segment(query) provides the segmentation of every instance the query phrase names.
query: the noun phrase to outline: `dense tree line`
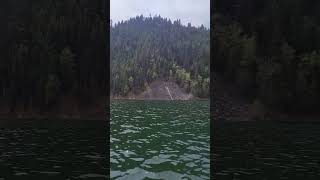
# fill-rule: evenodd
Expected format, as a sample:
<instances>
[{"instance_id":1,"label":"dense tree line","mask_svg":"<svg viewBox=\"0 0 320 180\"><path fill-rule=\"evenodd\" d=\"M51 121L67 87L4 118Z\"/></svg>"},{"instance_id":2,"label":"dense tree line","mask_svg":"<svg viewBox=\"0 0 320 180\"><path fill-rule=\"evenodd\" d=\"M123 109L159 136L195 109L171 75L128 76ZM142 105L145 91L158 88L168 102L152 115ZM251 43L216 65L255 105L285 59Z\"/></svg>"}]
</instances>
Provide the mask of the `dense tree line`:
<instances>
[{"instance_id":1,"label":"dense tree line","mask_svg":"<svg viewBox=\"0 0 320 180\"><path fill-rule=\"evenodd\" d=\"M176 81L181 87L199 97L208 97L209 89L210 39L210 31L203 26L199 27L195 27L190 24L187 26L182 25L179 19L172 22L172 20L158 16L151 17L143 17L142 15L130 19L126 21L118 22L111 26L110 44L111 64L111 92L113 96L126 96L129 92L137 94L142 91L153 81L159 79Z\"/></svg>"},{"instance_id":2,"label":"dense tree line","mask_svg":"<svg viewBox=\"0 0 320 180\"><path fill-rule=\"evenodd\" d=\"M0 79L0 102L8 104L13 112L17 105L22 104L25 109L32 107L47 107L59 102L64 96L73 96L84 102L88 102L90 100L106 94L108 81L107 74L107 48L108 25L105 13L105 0L100 0L12 0L1 2L1 21L2 25L1 32L6 35L1 40Z\"/></svg>"},{"instance_id":3,"label":"dense tree line","mask_svg":"<svg viewBox=\"0 0 320 180\"><path fill-rule=\"evenodd\" d=\"M226 0L224 1L215 1L214 8L215 15L212 17L213 27L214 69L226 79L238 85L240 91L249 97L259 100L269 107L278 110L290 112L313 111L317 111L320 104L320 5L320 1L308 0Z\"/></svg>"}]
</instances>

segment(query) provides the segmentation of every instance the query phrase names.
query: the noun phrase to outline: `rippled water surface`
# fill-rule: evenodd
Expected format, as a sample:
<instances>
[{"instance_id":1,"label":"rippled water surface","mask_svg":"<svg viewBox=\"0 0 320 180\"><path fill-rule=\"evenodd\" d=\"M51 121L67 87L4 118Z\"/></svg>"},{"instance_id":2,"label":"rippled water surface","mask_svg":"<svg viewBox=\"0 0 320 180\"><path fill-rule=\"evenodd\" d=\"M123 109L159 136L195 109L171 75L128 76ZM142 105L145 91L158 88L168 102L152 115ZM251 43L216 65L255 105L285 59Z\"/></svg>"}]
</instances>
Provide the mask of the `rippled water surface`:
<instances>
[{"instance_id":1,"label":"rippled water surface","mask_svg":"<svg viewBox=\"0 0 320 180\"><path fill-rule=\"evenodd\" d=\"M110 152L111 170L111 179L128 179L132 180L137 179L209 179L210 169L210 152L209 101L116 101L111 104L111 148Z\"/></svg>"},{"instance_id":2,"label":"rippled water surface","mask_svg":"<svg viewBox=\"0 0 320 180\"><path fill-rule=\"evenodd\" d=\"M252 180L274 180L278 179L299 180L315 180L320 179L320 124L302 123L260 122L215 122L213 132L213 145L214 179L219 180L239 179Z\"/></svg>"},{"instance_id":3,"label":"rippled water surface","mask_svg":"<svg viewBox=\"0 0 320 180\"><path fill-rule=\"evenodd\" d=\"M74 121L63 122L54 120L50 121L36 121L22 120L14 122L1 120L0 125L0 180L4 179L8 180L15 179L42 179L46 180L51 179L107 179L107 175L109 170L107 166L108 161L106 156L107 148L106 121L94 122L86 121L82 122Z\"/></svg>"}]
</instances>

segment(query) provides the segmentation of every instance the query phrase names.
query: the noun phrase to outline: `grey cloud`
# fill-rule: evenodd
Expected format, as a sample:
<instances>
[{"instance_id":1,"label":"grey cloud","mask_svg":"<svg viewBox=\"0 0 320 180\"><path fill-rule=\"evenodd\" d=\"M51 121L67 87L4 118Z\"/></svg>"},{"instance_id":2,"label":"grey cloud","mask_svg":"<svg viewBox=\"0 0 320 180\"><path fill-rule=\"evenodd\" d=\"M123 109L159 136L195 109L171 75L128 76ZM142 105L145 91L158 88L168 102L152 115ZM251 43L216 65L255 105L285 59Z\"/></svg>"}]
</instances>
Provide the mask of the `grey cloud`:
<instances>
[{"instance_id":1,"label":"grey cloud","mask_svg":"<svg viewBox=\"0 0 320 180\"><path fill-rule=\"evenodd\" d=\"M111 19L115 22L128 19L135 16L140 15L148 16L151 14L152 16L156 15L160 15L163 17L169 18L173 20L180 19L183 24L187 24L189 21L192 25L199 26L202 24L207 27L211 26L210 25L210 0L110 0L111 10Z\"/></svg>"}]
</instances>

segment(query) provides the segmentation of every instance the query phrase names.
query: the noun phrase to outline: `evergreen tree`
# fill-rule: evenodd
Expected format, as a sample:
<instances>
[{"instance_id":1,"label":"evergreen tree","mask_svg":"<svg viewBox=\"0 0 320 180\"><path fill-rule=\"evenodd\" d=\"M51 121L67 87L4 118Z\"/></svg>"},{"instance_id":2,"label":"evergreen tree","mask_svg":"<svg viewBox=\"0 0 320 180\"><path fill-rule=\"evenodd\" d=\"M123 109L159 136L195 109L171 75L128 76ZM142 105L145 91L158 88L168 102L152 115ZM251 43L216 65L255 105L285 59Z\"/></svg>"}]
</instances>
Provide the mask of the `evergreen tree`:
<instances>
[{"instance_id":1,"label":"evergreen tree","mask_svg":"<svg viewBox=\"0 0 320 180\"><path fill-rule=\"evenodd\" d=\"M198 81L197 77L200 75L204 78L209 79L210 49L210 30L204 27L195 27L190 24L187 26L182 25L180 20L176 20L172 23L170 19L165 19L160 16L150 17L143 17L142 15L131 19L117 23L111 27L111 39L110 43L111 63L111 94L115 96L124 95L131 91L134 93L138 93L146 89L146 85L157 79L167 80L170 79L177 82L183 88L199 97L208 97L209 86L202 86L201 82L191 85L193 81ZM201 89L201 91L196 91L193 89Z\"/></svg>"}]
</instances>

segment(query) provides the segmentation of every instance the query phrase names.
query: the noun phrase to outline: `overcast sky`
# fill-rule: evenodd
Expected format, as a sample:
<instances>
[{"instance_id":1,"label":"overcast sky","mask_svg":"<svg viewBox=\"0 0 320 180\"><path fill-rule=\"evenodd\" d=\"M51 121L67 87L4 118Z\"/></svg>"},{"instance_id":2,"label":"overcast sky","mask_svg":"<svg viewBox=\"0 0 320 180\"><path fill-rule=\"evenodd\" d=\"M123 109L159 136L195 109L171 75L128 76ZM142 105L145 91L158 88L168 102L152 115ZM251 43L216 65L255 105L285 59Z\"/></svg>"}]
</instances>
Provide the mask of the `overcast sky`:
<instances>
[{"instance_id":1,"label":"overcast sky","mask_svg":"<svg viewBox=\"0 0 320 180\"><path fill-rule=\"evenodd\" d=\"M180 19L182 24L187 25L188 21L194 26L199 26L202 24L207 27L211 26L210 25L210 0L110 0L110 4L111 12L110 17L113 22L117 22L123 20L127 20L132 17L136 17L138 15L149 16L159 15L162 17L166 17L172 19L170 20Z\"/></svg>"}]
</instances>

